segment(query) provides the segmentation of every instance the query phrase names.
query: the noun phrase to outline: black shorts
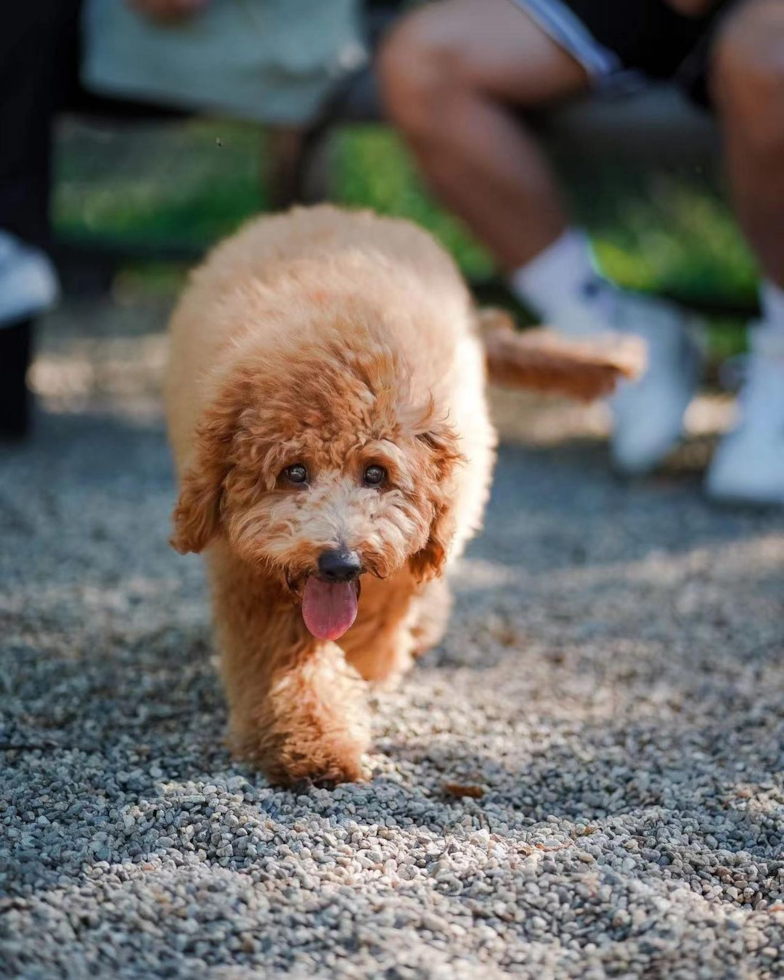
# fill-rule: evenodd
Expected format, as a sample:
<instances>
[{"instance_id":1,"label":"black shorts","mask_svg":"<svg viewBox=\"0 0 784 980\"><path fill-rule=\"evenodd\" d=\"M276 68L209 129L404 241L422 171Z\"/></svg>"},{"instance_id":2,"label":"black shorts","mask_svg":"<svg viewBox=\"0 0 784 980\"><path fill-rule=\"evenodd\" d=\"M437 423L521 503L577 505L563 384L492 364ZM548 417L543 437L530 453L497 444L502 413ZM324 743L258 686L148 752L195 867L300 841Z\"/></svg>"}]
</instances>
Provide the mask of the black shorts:
<instances>
[{"instance_id":1,"label":"black shorts","mask_svg":"<svg viewBox=\"0 0 784 980\"><path fill-rule=\"evenodd\" d=\"M523 9L561 46L568 50L585 68L596 85L608 88L619 87L643 78L673 80L698 102L709 105L708 80L712 42L719 24L730 8L741 0L722 0L704 17L690 18L677 13L663 0L513 0Z\"/></svg>"}]
</instances>

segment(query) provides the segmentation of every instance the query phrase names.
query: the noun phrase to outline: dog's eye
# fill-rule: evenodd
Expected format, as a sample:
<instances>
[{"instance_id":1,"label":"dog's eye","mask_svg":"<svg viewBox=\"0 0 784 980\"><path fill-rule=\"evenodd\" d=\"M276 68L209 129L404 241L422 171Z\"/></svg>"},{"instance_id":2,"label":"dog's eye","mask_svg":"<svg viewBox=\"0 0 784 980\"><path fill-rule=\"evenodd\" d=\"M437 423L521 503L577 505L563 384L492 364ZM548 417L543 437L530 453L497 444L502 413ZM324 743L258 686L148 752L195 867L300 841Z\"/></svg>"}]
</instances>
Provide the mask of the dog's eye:
<instances>
[{"instance_id":1,"label":"dog's eye","mask_svg":"<svg viewBox=\"0 0 784 980\"><path fill-rule=\"evenodd\" d=\"M377 487L382 485L385 481L387 476L386 471L383 467L376 465L372 465L367 467L364 474L364 482L366 486Z\"/></svg>"},{"instance_id":2,"label":"dog's eye","mask_svg":"<svg viewBox=\"0 0 784 980\"><path fill-rule=\"evenodd\" d=\"M299 485L307 483L308 477L308 473L306 468L300 464L294 464L284 469L282 476L291 483Z\"/></svg>"}]
</instances>

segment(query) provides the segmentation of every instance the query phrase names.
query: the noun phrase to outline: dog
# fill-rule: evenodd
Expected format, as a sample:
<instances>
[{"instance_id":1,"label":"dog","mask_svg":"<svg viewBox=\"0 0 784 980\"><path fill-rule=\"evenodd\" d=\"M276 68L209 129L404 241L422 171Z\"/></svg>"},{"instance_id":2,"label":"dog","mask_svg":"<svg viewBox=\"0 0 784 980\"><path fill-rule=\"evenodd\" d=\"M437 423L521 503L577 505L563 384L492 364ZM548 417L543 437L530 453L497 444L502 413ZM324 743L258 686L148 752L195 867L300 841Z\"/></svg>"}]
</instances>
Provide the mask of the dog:
<instances>
[{"instance_id":1,"label":"dog","mask_svg":"<svg viewBox=\"0 0 784 980\"><path fill-rule=\"evenodd\" d=\"M369 739L366 685L391 683L443 636L450 604L444 572L480 526L489 490L496 442L485 395L487 370L508 383L594 398L639 370L639 352L620 343L602 350L512 331L500 314L478 312L453 261L428 233L403 220L321 206L255 220L216 248L192 277L171 319L165 397L169 431L179 483L172 544L181 553L205 551L229 714L229 743L235 755L261 767L272 782L359 780Z\"/></svg>"}]
</instances>

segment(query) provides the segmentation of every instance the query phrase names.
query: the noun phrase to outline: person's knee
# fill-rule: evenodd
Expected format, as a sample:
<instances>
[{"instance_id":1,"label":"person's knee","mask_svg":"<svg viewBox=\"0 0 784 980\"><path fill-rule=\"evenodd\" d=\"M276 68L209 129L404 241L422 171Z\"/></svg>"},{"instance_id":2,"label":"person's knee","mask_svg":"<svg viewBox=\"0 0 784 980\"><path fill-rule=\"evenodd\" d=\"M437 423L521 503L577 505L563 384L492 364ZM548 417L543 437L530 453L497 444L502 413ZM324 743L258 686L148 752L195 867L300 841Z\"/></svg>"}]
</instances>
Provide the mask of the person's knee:
<instances>
[{"instance_id":1,"label":"person's knee","mask_svg":"<svg viewBox=\"0 0 784 980\"><path fill-rule=\"evenodd\" d=\"M762 1L740 8L738 14L728 19L715 44L711 76L713 96L719 112L736 132L742 133L750 152L771 153L784 153L784 10L778 4Z\"/></svg>"},{"instance_id":2,"label":"person's knee","mask_svg":"<svg viewBox=\"0 0 784 980\"><path fill-rule=\"evenodd\" d=\"M450 29L448 5L439 4L421 10L407 17L391 33L383 43L378 59L378 74L385 108L394 122L412 137L422 136L432 132L441 116L446 100L455 95L461 84L461 70L462 50L458 40Z\"/></svg>"}]
</instances>

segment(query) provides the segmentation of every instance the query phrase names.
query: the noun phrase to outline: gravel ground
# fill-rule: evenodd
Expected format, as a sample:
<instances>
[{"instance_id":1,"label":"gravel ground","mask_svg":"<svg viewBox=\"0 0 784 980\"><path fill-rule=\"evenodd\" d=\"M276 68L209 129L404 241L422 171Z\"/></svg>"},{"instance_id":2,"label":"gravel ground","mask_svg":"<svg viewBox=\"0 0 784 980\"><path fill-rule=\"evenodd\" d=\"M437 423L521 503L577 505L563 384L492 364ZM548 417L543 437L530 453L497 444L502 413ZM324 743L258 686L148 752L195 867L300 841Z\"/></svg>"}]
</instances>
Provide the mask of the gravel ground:
<instances>
[{"instance_id":1,"label":"gravel ground","mask_svg":"<svg viewBox=\"0 0 784 980\"><path fill-rule=\"evenodd\" d=\"M698 478L711 425L724 409L704 401L694 418L703 433L658 479L624 488L608 474L598 415L509 395L497 399L505 439L486 531L456 572L457 610L447 641L420 663L399 692L376 698L372 784L281 792L229 758L222 744L225 709L212 661L205 587L199 560L178 558L166 545L173 485L156 391L163 353L163 308L122 298L114 305L71 307L49 322L34 377L45 408L33 443L3 455L0 467L0 624L2 628L0 687L0 974L4 977L314 977L430 978L571 977L722 978L783 976L780 957L784 922L784 724L784 516L712 509L701 500Z\"/></svg>"}]
</instances>

